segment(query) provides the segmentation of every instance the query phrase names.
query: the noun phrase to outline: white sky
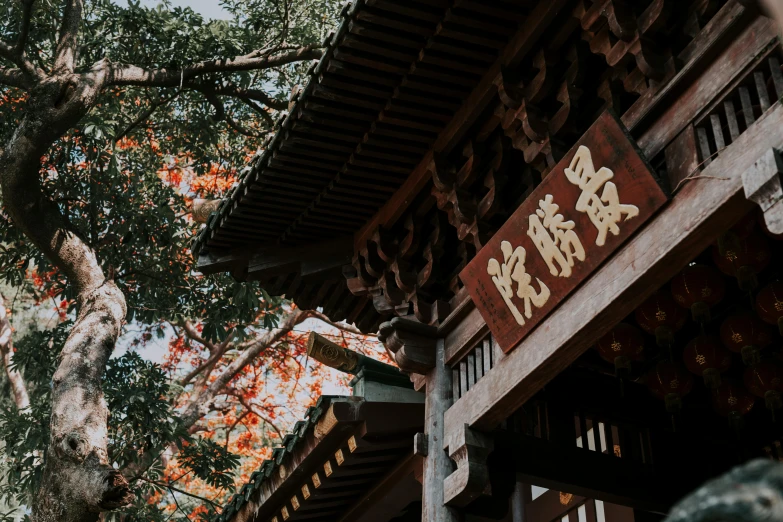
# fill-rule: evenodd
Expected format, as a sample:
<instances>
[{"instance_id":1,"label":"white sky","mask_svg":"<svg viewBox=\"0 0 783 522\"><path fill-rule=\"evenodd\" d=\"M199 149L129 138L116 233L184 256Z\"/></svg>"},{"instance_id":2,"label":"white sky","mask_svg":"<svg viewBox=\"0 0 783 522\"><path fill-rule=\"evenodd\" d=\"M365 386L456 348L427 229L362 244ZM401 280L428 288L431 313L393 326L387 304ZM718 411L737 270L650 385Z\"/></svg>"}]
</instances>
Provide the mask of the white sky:
<instances>
[{"instance_id":1,"label":"white sky","mask_svg":"<svg viewBox=\"0 0 783 522\"><path fill-rule=\"evenodd\" d=\"M230 15L225 11L221 7L218 0L171 0L172 5L185 7L188 6L206 18L215 18L219 19L228 18ZM157 0L142 0L142 4L153 7L161 3Z\"/></svg>"}]
</instances>

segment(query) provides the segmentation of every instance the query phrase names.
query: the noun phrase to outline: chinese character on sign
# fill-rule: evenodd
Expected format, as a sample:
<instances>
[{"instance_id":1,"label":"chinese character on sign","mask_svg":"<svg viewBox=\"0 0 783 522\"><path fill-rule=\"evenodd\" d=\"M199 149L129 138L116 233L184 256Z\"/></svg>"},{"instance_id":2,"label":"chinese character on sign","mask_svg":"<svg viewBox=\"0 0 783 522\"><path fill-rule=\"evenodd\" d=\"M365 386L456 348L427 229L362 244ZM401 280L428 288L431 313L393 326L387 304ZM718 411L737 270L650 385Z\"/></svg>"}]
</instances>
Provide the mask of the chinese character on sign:
<instances>
[{"instance_id":1,"label":"chinese character on sign","mask_svg":"<svg viewBox=\"0 0 783 522\"><path fill-rule=\"evenodd\" d=\"M532 315L532 305L541 308L547 301L550 295L549 289L540 279L536 278L541 290L537 293L531 284L532 280L531 275L526 273L524 265L527 251L521 246L514 249L509 241L503 241L501 245L504 261L502 265L494 258L489 259L487 271L519 326L525 325L525 317L530 319ZM523 299L524 305L524 317L513 302L512 298L514 294L513 287L513 282L517 283L516 297Z\"/></svg>"},{"instance_id":2,"label":"chinese character on sign","mask_svg":"<svg viewBox=\"0 0 783 522\"><path fill-rule=\"evenodd\" d=\"M580 240L574 231L575 223L571 221L565 221L564 216L558 212L559 206L553 202L553 195L546 194L545 199L539 201L539 208L536 213L529 216L529 225L528 234L549 267L550 272L553 276L570 277L575 257L582 262L585 258L585 251ZM555 262L560 266L560 272L555 265Z\"/></svg>"},{"instance_id":3,"label":"chinese character on sign","mask_svg":"<svg viewBox=\"0 0 783 522\"><path fill-rule=\"evenodd\" d=\"M595 244L603 247L608 231L617 236L620 231L618 225L622 220L624 214L626 221L640 214L637 206L620 204L616 185L610 181L615 175L610 169L603 167L596 172L592 159L590 149L580 145L569 167L564 169L568 181L580 188L582 192L576 204L576 210L586 213L599 232ZM603 191L599 199L598 192L602 186Z\"/></svg>"}]
</instances>

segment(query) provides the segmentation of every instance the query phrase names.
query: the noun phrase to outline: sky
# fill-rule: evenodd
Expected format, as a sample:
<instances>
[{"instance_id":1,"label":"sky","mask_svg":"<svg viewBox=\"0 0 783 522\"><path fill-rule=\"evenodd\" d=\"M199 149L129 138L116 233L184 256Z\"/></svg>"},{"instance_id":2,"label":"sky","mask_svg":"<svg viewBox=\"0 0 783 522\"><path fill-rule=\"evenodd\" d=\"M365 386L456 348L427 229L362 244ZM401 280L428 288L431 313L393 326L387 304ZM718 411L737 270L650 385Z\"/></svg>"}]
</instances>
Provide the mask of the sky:
<instances>
[{"instance_id":1,"label":"sky","mask_svg":"<svg viewBox=\"0 0 783 522\"><path fill-rule=\"evenodd\" d=\"M172 5L185 7L189 6L195 11L199 13L206 18L224 19L229 18L229 14L221 8L218 0L170 0ZM160 3L158 0L142 0L142 4L153 7Z\"/></svg>"}]
</instances>

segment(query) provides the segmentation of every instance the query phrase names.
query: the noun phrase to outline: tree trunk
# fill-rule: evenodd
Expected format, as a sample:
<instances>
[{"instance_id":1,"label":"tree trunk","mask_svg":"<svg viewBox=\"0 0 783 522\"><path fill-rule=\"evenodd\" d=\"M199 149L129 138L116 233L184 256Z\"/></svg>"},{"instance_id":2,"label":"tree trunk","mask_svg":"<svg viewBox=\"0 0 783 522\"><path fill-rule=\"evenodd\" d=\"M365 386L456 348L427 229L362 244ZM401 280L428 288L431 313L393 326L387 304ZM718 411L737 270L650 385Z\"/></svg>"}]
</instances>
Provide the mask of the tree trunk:
<instances>
[{"instance_id":1,"label":"tree trunk","mask_svg":"<svg viewBox=\"0 0 783 522\"><path fill-rule=\"evenodd\" d=\"M46 453L42 483L33 502L33 522L95 522L99 513L128 504L133 498L126 480L110 466L107 453L108 413L101 386L106 364L118 338L126 312L125 298L116 285L106 279L93 250L72 228L57 206L44 195L41 185L41 158L56 139L78 123L95 101L104 81L99 70L89 76L67 75L50 79L33 89L22 122L5 148L0 151L0 181L5 209L17 227L67 276L77 295L78 315L62 350L52 384L51 443Z\"/></svg>"},{"instance_id":2,"label":"tree trunk","mask_svg":"<svg viewBox=\"0 0 783 522\"><path fill-rule=\"evenodd\" d=\"M80 296L80 308L78 317L65 343L53 381L52 402L51 441L47 454L43 481L33 508L33 521L38 522L83 522L98 520L98 512L115 509L126 504L132 499L127 482L121 474L109 465L107 450L107 420L109 414L101 387L101 377L120 331L125 312L125 298L113 282L104 282L99 288Z\"/></svg>"},{"instance_id":3,"label":"tree trunk","mask_svg":"<svg viewBox=\"0 0 783 522\"><path fill-rule=\"evenodd\" d=\"M23 410L29 407L29 397L26 385L20 372L12 367L13 351L13 337L12 328L6 312L4 297L0 293L0 356L2 356L2 363L12 391L14 402L19 410Z\"/></svg>"}]
</instances>

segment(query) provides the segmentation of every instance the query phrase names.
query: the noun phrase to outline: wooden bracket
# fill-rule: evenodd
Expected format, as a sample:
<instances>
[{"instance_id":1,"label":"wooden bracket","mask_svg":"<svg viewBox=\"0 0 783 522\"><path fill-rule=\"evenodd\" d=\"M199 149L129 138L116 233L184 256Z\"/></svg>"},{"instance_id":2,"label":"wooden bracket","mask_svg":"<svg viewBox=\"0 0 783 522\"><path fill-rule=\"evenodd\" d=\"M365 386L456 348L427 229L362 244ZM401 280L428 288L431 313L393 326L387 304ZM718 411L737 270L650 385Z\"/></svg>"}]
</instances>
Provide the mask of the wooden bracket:
<instances>
[{"instance_id":1,"label":"wooden bracket","mask_svg":"<svg viewBox=\"0 0 783 522\"><path fill-rule=\"evenodd\" d=\"M767 229L773 234L783 234L783 159L779 150L769 148L749 169L742 173L742 179L746 198L760 206L763 212Z\"/></svg>"},{"instance_id":2,"label":"wooden bracket","mask_svg":"<svg viewBox=\"0 0 783 522\"><path fill-rule=\"evenodd\" d=\"M437 336L437 328L411 320L402 318L395 318L390 321L380 324L378 338L388 350L392 352L399 367L406 372L425 374L435 366L435 347Z\"/></svg>"},{"instance_id":3,"label":"wooden bracket","mask_svg":"<svg viewBox=\"0 0 783 522\"><path fill-rule=\"evenodd\" d=\"M450 457L457 465L457 470L447 477L444 482L444 504L451 506L464 507L481 496L488 496L492 494L487 458L494 448L494 442L492 436L473 430L466 423L450 447Z\"/></svg>"}]
</instances>

